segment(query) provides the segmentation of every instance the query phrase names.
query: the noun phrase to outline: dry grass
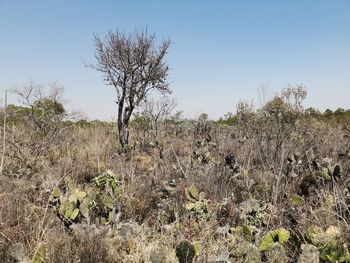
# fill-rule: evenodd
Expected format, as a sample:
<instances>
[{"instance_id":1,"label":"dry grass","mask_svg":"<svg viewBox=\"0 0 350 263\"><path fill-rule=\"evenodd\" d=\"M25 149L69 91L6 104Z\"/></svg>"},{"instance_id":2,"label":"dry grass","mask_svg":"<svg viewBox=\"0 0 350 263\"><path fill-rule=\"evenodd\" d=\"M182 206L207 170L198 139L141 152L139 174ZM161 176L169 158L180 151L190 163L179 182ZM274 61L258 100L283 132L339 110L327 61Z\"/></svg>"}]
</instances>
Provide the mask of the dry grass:
<instances>
[{"instance_id":1,"label":"dry grass","mask_svg":"<svg viewBox=\"0 0 350 263\"><path fill-rule=\"evenodd\" d=\"M262 156L260 151L264 145L264 137L254 137L254 131L240 126L225 127L209 122L187 122L161 129L158 136L162 146L156 146L155 142L135 146L123 155L117 155L115 132L113 126L95 125L65 129L60 141L35 161L31 154L27 160L32 166L24 166L23 162L10 158L16 149L8 147L9 154L5 160L4 175L0 179L0 262L12 262L8 247L17 241L24 244L26 258L31 259L42 245L46 246L45 262L150 262L150 252L156 248L161 248L167 256L167 262L176 262L175 247L183 239L187 239L199 246L196 258L197 262L207 262L209 258L228 248L231 241L225 229L247 224L246 219L240 217L239 209L243 203L253 199L258 200L268 211L266 222L252 223L256 228L255 243L259 243L263 234L270 230L283 227L290 231L292 238L288 241L287 252L290 262L300 254L300 245L305 242L305 234L310 225L317 225L325 230L330 226L335 226L342 230L342 243L349 244L349 180L350 162L347 156L340 157L350 146L349 139L336 123L301 118L282 144L275 159L270 159L271 155ZM91 180L107 170L112 170L120 182L121 221L117 225L95 226L93 221L88 224L78 224L74 230L68 229L58 217L49 201L52 190L63 182L68 175L82 189L91 189ZM201 214L186 210L186 189L193 184L204 193L208 208ZM312 168L312 161L329 157L331 165L339 163L341 167L341 177L329 180L321 179L318 172ZM308 192L304 194L305 204L297 208L291 202L291 198L300 193L306 186ZM225 162L225 157L232 153L240 170L234 173ZM13 137L22 136L21 141L33 143L34 137L24 138L25 134L18 131ZM244 262L238 258L231 262ZM298 153L298 160L292 158ZM290 164L288 158L294 160Z\"/></svg>"}]
</instances>

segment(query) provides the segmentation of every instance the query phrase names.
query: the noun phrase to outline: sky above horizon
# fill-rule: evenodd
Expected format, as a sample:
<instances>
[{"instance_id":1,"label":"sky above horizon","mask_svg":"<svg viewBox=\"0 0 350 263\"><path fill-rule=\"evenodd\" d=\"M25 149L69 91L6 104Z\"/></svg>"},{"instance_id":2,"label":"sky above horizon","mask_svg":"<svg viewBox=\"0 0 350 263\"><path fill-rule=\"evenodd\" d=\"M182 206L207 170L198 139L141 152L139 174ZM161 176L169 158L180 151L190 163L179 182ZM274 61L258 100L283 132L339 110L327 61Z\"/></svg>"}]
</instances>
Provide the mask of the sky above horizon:
<instances>
[{"instance_id":1,"label":"sky above horizon","mask_svg":"<svg viewBox=\"0 0 350 263\"><path fill-rule=\"evenodd\" d=\"M85 66L85 63L95 63L94 52L93 33L102 36L109 31L118 29L127 33L146 26L149 31L155 32L159 39L170 38L172 42L167 59L170 70L169 78L172 95L178 103L177 109L185 112L185 116L193 118L202 113L207 113L211 119L216 119L229 112L234 112L236 104L241 100L254 100L258 104L258 89L263 86L269 86L270 92L277 91L290 85L302 84L308 89L308 97L304 105L321 109L350 108L350 0L325 0L313 1L295 0L237 1L223 0L219 1L189 0L166 1L162 0L98 1L69 0L57 1L38 1L0 0L0 98L5 90L15 87L20 88L32 81L44 85L57 81L63 88L68 110L81 111L90 119L110 120L116 116L115 90L104 83L101 74ZM15 100L10 94L9 101Z\"/></svg>"}]
</instances>

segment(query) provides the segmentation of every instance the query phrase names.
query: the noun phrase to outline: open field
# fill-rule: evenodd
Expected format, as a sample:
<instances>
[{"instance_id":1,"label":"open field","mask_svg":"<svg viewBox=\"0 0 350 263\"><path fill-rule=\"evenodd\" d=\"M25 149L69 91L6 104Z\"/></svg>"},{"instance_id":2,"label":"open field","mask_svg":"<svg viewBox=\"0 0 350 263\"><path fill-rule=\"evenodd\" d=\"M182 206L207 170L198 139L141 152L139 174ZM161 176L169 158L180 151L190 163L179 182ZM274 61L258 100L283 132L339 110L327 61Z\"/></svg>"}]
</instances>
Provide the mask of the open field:
<instances>
[{"instance_id":1,"label":"open field","mask_svg":"<svg viewBox=\"0 0 350 263\"><path fill-rule=\"evenodd\" d=\"M282 92L257 110L248 104L241 103L234 114L217 122L207 120L205 114L196 120L186 120L177 115L170 115L158 123L151 119L151 115L137 115L130 124L130 143L123 152L119 150L115 123L79 121L67 121L63 106L47 99L31 106L7 106L7 112L4 162L0 183L0 259L5 262L179 262L193 262L221 262L350 262L348 247L350 240L349 224L350 188L350 145L349 114L345 111L319 113L310 109L306 111L300 103ZM1 122L5 118L2 110Z\"/></svg>"},{"instance_id":2,"label":"open field","mask_svg":"<svg viewBox=\"0 0 350 263\"><path fill-rule=\"evenodd\" d=\"M220 0L84 1L0 0L0 263L350 263L350 0L301 1L251 0L244 1Z\"/></svg>"}]
</instances>

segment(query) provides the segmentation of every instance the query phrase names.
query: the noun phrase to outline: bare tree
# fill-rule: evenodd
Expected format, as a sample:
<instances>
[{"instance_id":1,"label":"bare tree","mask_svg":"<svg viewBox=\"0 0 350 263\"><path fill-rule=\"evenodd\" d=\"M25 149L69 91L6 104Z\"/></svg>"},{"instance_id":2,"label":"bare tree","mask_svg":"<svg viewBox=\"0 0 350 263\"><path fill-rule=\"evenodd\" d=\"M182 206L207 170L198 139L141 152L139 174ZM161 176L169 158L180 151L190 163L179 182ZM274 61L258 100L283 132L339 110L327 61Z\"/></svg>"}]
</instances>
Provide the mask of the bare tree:
<instances>
[{"instance_id":1,"label":"bare tree","mask_svg":"<svg viewBox=\"0 0 350 263\"><path fill-rule=\"evenodd\" d=\"M158 138L159 128L159 123L163 121L167 118L168 118L176 106L177 105L174 99L172 99L164 95L158 100L150 99L149 99L142 103L141 107L143 111L142 110L142 115L148 119L151 127L154 132L154 138L156 139Z\"/></svg>"},{"instance_id":2,"label":"bare tree","mask_svg":"<svg viewBox=\"0 0 350 263\"><path fill-rule=\"evenodd\" d=\"M119 140L122 150L129 141L129 134L128 129L131 116L135 108L137 108L146 97L151 90L156 90L165 93L170 93L167 80L168 70L169 69L165 61L165 56L170 45L170 40L163 41L157 46L156 41L155 34L149 34L146 29L140 32L136 31L130 34L122 33L118 31L114 32L110 31L103 39L96 35L94 36L96 49L95 56L97 63L91 67L103 73L105 81L116 89L117 94L118 114L117 121Z\"/></svg>"},{"instance_id":3,"label":"bare tree","mask_svg":"<svg viewBox=\"0 0 350 263\"><path fill-rule=\"evenodd\" d=\"M47 161L55 162L56 158L57 148L64 136L64 130L69 127L64 122L65 118L69 116L65 110L61 99L62 88L56 84L51 85L51 91L46 91L42 86L32 83L21 89L14 89L10 92L16 96L20 102L16 105L10 104L4 109L6 116L6 127L3 127L5 133L10 134L5 138L6 151L2 151L6 158L6 163L3 167L7 174L18 175L16 176L31 175L41 169L43 164Z\"/></svg>"}]
</instances>

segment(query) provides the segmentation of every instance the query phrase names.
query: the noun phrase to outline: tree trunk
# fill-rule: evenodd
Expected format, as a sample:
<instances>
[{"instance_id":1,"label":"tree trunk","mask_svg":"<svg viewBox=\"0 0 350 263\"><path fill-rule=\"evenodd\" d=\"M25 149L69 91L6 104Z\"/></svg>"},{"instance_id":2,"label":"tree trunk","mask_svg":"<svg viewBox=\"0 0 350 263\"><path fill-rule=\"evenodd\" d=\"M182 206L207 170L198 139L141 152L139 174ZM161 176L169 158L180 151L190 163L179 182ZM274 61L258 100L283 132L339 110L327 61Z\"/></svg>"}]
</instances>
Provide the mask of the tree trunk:
<instances>
[{"instance_id":1,"label":"tree trunk","mask_svg":"<svg viewBox=\"0 0 350 263\"><path fill-rule=\"evenodd\" d=\"M124 153L126 143L125 142L124 137L125 129L123 121L124 102L123 100L123 99L119 102L118 107L118 117L117 122L118 134L118 138L122 153L123 151Z\"/></svg>"},{"instance_id":2,"label":"tree trunk","mask_svg":"<svg viewBox=\"0 0 350 263\"><path fill-rule=\"evenodd\" d=\"M132 112L134 108L132 107L127 107L123 110L123 105L124 104L120 103L118 109L118 137L121 148L121 151L124 152L125 150L125 146L129 144L129 124Z\"/></svg>"},{"instance_id":3,"label":"tree trunk","mask_svg":"<svg viewBox=\"0 0 350 263\"><path fill-rule=\"evenodd\" d=\"M117 122L118 134L118 138L120 146L122 151L124 151L124 148L125 144L124 146L123 133L124 133L123 129L123 125L122 120L118 118Z\"/></svg>"}]
</instances>

